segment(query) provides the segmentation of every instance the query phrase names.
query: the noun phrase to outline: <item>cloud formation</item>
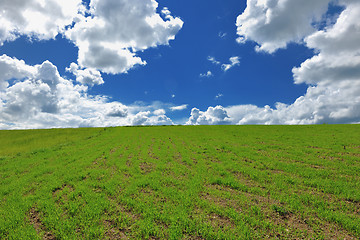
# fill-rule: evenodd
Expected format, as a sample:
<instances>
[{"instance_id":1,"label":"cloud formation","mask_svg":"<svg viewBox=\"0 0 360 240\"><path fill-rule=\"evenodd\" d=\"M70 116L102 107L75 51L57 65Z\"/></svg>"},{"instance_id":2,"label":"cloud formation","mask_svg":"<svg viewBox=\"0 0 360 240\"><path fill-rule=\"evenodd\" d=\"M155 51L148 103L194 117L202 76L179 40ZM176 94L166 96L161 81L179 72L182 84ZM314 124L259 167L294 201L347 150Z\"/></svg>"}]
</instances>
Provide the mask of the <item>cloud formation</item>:
<instances>
[{"instance_id":1,"label":"cloud formation","mask_svg":"<svg viewBox=\"0 0 360 240\"><path fill-rule=\"evenodd\" d=\"M112 74L125 73L130 69L136 65L144 65L147 63L135 54L136 52L160 45L168 45L170 40L173 40L178 32L182 27L183 21L179 18L171 16L171 12L166 8L161 11L161 14L157 13L158 3L154 0L92 0L90 3L90 9L86 12L89 16L81 16L77 21L73 27L67 30L65 35L79 48L78 59L79 66L83 68L92 68L97 69L103 72Z\"/></svg>"},{"instance_id":2,"label":"cloud formation","mask_svg":"<svg viewBox=\"0 0 360 240\"><path fill-rule=\"evenodd\" d=\"M214 75L212 73L211 71L207 71L207 73L201 73L199 76L203 78L208 78Z\"/></svg>"},{"instance_id":3,"label":"cloud formation","mask_svg":"<svg viewBox=\"0 0 360 240\"><path fill-rule=\"evenodd\" d=\"M75 84L71 81L61 77L56 67L51 62L47 61L35 66L28 65L23 61L3 55L0 58L0 71L6 74L1 74L0 82L2 87L0 90L0 128L5 129L50 128L63 127L82 127L136 125L165 125L173 124L171 120L165 115L165 111L156 106L139 106L135 105L127 106L115 101L109 103L109 99L103 96L93 96L88 94L88 86Z\"/></svg>"},{"instance_id":4,"label":"cloud formation","mask_svg":"<svg viewBox=\"0 0 360 240\"><path fill-rule=\"evenodd\" d=\"M236 56L232 57L230 57L229 61L231 62L228 64L222 64L221 66L223 71L225 72L229 70L235 66L240 65L240 57Z\"/></svg>"},{"instance_id":5,"label":"cloud formation","mask_svg":"<svg viewBox=\"0 0 360 240\"><path fill-rule=\"evenodd\" d=\"M236 56L230 57L229 60L230 63L223 63L223 64L219 61L214 58L216 57L208 56L207 60L214 64L215 65L221 65L221 69L225 72L226 72L235 66L241 65L240 64L240 57ZM208 70L207 74L200 74L200 77L207 77L212 76L212 73L209 71Z\"/></svg>"},{"instance_id":6,"label":"cloud formation","mask_svg":"<svg viewBox=\"0 0 360 240\"><path fill-rule=\"evenodd\" d=\"M207 60L216 65L220 65L221 63L221 62L216 60L213 56L208 56Z\"/></svg>"},{"instance_id":7,"label":"cloud formation","mask_svg":"<svg viewBox=\"0 0 360 240\"><path fill-rule=\"evenodd\" d=\"M248 5L245 11L237 20L238 32L242 37L241 41L246 40L256 41L259 45L258 49L271 53L279 48L283 48L291 41L302 41L307 47L315 50L315 55L292 70L295 84L305 83L309 85L306 94L300 97L292 104L277 103L273 109L269 106L259 107L252 105L243 105L224 107L216 106L223 111L223 116L227 116L227 122L234 124L310 124L333 123L360 123L360 23L358 19L360 15L360 2L353 0L341 0L337 3L345 7L334 23L322 29L316 30L312 24L314 19L319 19L327 9L328 1L298 1L294 0L272 1L248 0ZM206 116L213 111L214 107L209 107L207 111L202 112L194 108L187 124L213 124L212 118ZM298 27L293 25L299 21Z\"/></svg>"},{"instance_id":8,"label":"cloud formation","mask_svg":"<svg viewBox=\"0 0 360 240\"><path fill-rule=\"evenodd\" d=\"M97 70L106 73L114 74L125 73L136 65L145 65L146 61L137 56L137 52L161 45L168 45L182 27L184 22L179 18L172 16L170 11L166 7L157 14L158 3L154 0L91 0L88 10L81 0L45 0L29 0L25 1L4 0L0 1L0 46L6 41L12 41L21 36L27 36L33 39L46 40L54 38L60 33L73 42L78 48L78 65L86 72L79 71L79 80L88 83L89 78L82 75L88 75ZM97 81L89 84L99 84L101 78L97 78Z\"/></svg>"},{"instance_id":9,"label":"cloud formation","mask_svg":"<svg viewBox=\"0 0 360 240\"><path fill-rule=\"evenodd\" d=\"M246 9L242 14L238 16L236 23L237 27L237 33L239 36L237 40L240 44L250 40L258 43L256 50L271 53L275 52L278 48L285 48L289 42L296 42L301 43L304 37L305 37L317 31L314 27L316 22L320 22L323 16L326 12L328 8L328 4L333 0L300 0L248 0Z\"/></svg>"},{"instance_id":10,"label":"cloud formation","mask_svg":"<svg viewBox=\"0 0 360 240\"><path fill-rule=\"evenodd\" d=\"M76 81L84 85L92 86L96 85L100 85L104 83L103 79L100 72L95 69L91 68L81 69L80 68L76 63L71 63L69 68L66 68L66 71L70 72L76 76Z\"/></svg>"},{"instance_id":11,"label":"cloud formation","mask_svg":"<svg viewBox=\"0 0 360 240\"><path fill-rule=\"evenodd\" d=\"M184 104L182 105L170 107L170 110L173 111L181 111L187 109L188 105L189 104Z\"/></svg>"},{"instance_id":12,"label":"cloud formation","mask_svg":"<svg viewBox=\"0 0 360 240\"><path fill-rule=\"evenodd\" d=\"M92 0L87 8L81 0L45 0L12 1L4 0L0 2L0 46L7 41L13 41L22 36L26 36L34 40L45 40L52 39L61 34L73 42L78 48L78 63L72 63L66 70L76 76L76 82L62 77L55 66L51 62L47 61L37 65L27 65L24 61L4 55L0 56L0 128L40 128L63 127L112 126L140 124L144 125L173 124L171 120L165 115L165 111L156 106L140 106L134 105L126 106L118 102L110 102L106 96L93 96L88 93L88 87L105 83L100 72L113 74L124 73L136 65L145 65L146 61L137 56L137 52L161 45L168 45L182 27L183 22L180 18L172 16L169 8L164 8L158 12L158 3L154 0Z\"/></svg>"},{"instance_id":13,"label":"cloud formation","mask_svg":"<svg viewBox=\"0 0 360 240\"><path fill-rule=\"evenodd\" d=\"M230 124L231 122L229 117L225 109L221 106L218 106L214 107L210 107L204 112L194 107L191 111L191 115L189 119L186 123L188 125L213 125Z\"/></svg>"},{"instance_id":14,"label":"cloud formation","mask_svg":"<svg viewBox=\"0 0 360 240\"><path fill-rule=\"evenodd\" d=\"M22 1L14 0L0 0L0 7L1 11L0 18L0 46L6 41L12 41L22 35L25 35L35 39L46 40L54 38L60 33L65 31L66 26L71 25L74 20L78 15L78 12L84 8L81 0L64 0L60 1L56 0L45 0L47 1L31 0Z\"/></svg>"}]
</instances>

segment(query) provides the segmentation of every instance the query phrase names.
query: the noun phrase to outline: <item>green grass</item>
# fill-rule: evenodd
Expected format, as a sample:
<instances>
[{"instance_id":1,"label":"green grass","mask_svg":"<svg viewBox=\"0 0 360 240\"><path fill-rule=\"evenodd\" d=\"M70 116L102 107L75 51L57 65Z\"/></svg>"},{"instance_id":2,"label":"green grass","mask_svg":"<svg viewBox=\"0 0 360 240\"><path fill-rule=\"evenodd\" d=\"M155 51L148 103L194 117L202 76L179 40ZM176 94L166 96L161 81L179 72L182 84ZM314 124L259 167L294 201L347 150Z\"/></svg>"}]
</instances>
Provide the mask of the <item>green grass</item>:
<instances>
[{"instance_id":1,"label":"green grass","mask_svg":"<svg viewBox=\"0 0 360 240\"><path fill-rule=\"evenodd\" d=\"M159 127L135 127L14 131L0 131L0 239L272 239L360 239L360 125L318 125L314 126L181 126Z\"/></svg>"}]
</instances>

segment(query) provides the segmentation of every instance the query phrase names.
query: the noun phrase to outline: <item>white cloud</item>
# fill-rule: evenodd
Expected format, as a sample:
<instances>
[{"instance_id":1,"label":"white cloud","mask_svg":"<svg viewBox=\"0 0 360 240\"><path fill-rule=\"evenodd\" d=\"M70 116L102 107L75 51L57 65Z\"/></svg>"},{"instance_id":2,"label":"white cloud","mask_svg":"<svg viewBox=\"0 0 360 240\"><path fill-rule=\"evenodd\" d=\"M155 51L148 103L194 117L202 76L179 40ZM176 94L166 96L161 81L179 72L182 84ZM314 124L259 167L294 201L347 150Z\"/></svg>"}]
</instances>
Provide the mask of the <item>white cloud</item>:
<instances>
[{"instance_id":1,"label":"white cloud","mask_svg":"<svg viewBox=\"0 0 360 240\"><path fill-rule=\"evenodd\" d=\"M159 115L165 115L166 111L163 109L158 109L153 112L154 114L154 115L158 116Z\"/></svg>"},{"instance_id":2,"label":"white cloud","mask_svg":"<svg viewBox=\"0 0 360 240\"><path fill-rule=\"evenodd\" d=\"M308 26L312 21L312 16L315 12L319 17L321 12L327 11L319 7L321 3L327 5L326 1L311 1L314 5L314 10L310 10L309 1L262 1L248 1L248 7L242 15L249 17L250 13L258 18L248 18L248 25L243 29L247 35L247 39L257 41L260 45L260 49L271 53L280 47L285 47L288 42L302 38L307 47L315 49L316 55L302 63L300 67L293 68L294 81L296 84L305 83L310 85L305 95L298 98L291 104L277 103L273 109L269 106L259 107L252 105L242 105L225 107L217 106L225 111L228 117L227 122L233 124L309 124L332 123L360 123L360 23L358 19L360 15L360 2L353 0L344 0L337 2L343 5L345 9L338 17L335 22L321 30L316 30ZM217 124L216 121L205 121L211 106L206 112L202 112L197 109L193 110L187 124ZM295 15L293 20L283 22L286 26L275 28L276 18L285 19L291 16L281 16L288 12ZM299 20L299 29L292 29L294 20L298 21L299 11L303 13L303 19ZM261 28L266 32L266 28L272 29L271 35L266 36L259 32ZM298 4L305 6L298 8L289 8ZM247 29L250 25L254 25L254 29ZM266 18L267 23L259 24ZM276 39L276 33L282 38ZM294 37L299 32L298 38ZM307 28L310 31L302 31ZM260 24L260 28L255 25Z\"/></svg>"},{"instance_id":3,"label":"white cloud","mask_svg":"<svg viewBox=\"0 0 360 240\"><path fill-rule=\"evenodd\" d=\"M4 54L4 55L0 56L0 90L4 90L5 89L9 86L8 80L12 79L13 78L17 79L21 79L28 75L28 74L32 73L33 70L34 69L26 65L24 61L15 61L11 58Z\"/></svg>"},{"instance_id":4,"label":"white cloud","mask_svg":"<svg viewBox=\"0 0 360 240\"><path fill-rule=\"evenodd\" d=\"M76 76L76 81L84 85L88 85L92 87L92 86L96 85L100 85L104 83L103 79L100 72L95 69L91 68L84 69L80 69L80 67L75 63L71 63L69 68L66 68L66 71L70 72Z\"/></svg>"},{"instance_id":5,"label":"white cloud","mask_svg":"<svg viewBox=\"0 0 360 240\"><path fill-rule=\"evenodd\" d=\"M88 87L83 85L75 85L72 81L61 77L56 68L51 62L46 61L39 65L32 66L28 65L23 61L4 55L0 57L0 68L2 72L0 79L3 87L0 90L0 128L5 129L47 128L62 127L84 127L117 126L138 124L141 125L162 125L173 124L170 118L165 115L165 110L158 106L161 104L147 105L141 105L135 104L128 106L115 101L110 103L108 98L104 96L93 96L88 94Z\"/></svg>"},{"instance_id":6,"label":"white cloud","mask_svg":"<svg viewBox=\"0 0 360 240\"><path fill-rule=\"evenodd\" d=\"M346 9L342 12L334 25L324 30L319 31L305 38L305 42L309 48L314 48L318 53L317 55L307 60L298 68L293 68L295 83L320 84L336 84L343 80L347 80L360 81L360 23L358 19L360 12L360 2L347 5Z\"/></svg>"},{"instance_id":7,"label":"white cloud","mask_svg":"<svg viewBox=\"0 0 360 240\"><path fill-rule=\"evenodd\" d=\"M224 94L220 93L216 95L215 98L215 99L219 99L220 98L224 96L222 95Z\"/></svg>"},{"instance_id":8,"label":"white cloud","mask_svg":"<svg viewBox=\"0 0 360 240\"><path fill-rule=\"evenodd\" d=\"M124 118L128 116L128 111L129 107L126 106L116 102L111 102L113 103L108 103L109 108L108 106L106 113L106 116L113 117L117 117Z\"/></svg>"},{"instance_id":9,"label":"white cloud","mask_svg":"<svg viewBox=\"0 0 360 240\"><path fill-rule=\"evenodd\" d=\"M194 107L191 111L191 115L189 119L186 124L189 125L212 125L217 124L215 125L226 124L230 124L231 122L226 110L221 106L218 106L214 107L210 107L204 112Z\"/></svg>"},{"instance_id":10,"label":"white cloud","mask_svg":"<svg viewBox=\"0 0 360 240\"><path fill-rule=\"evenodd\" d=\"M236 40L240 43L250 40L257 42L259 45L256 50L265 51L271 53L275 52L278 48L285 48L289 42L296 42L301 43L303 38L316 31L314 27L314 23L319 22L328 9L328 5L332 0L275 0L248 0L246 9L237 19L237 33L240 37Z\"/></svg>"},{"instance_id":11,"label":"white cloud","mask_svg":"<svg viewBox=\"0 0 360 240\"><path fill-rule=\"evenodd\" d=\"M151 115L150 111L145 111L147 112L140 112L136 114L132 120L131 125L173 125L173 124L172 120L165 115L159 115L151 116L150 113Z\"/></svg>"},{"instance_id":12,"label":"white cloud","mask_svg":"<svg viewBox=\"0 0 360 240\"><path fill-rule=\"evenodd\" d=\"M207 73L203 73L199 75L199 76L203 78L205 77L209 78L208 77L214 76L213 75L211 71L207 71Z\"/></svg>"},{"instance_id":13,"label":"white cloud","mask_svg":"<svg viewBox=\"0 0 360 240\"><path fill-rule=\"evenodd\" d=\"M237 56L233 57L232 57L229 59L230 63L228 64L222 64L222 66L221 66L223 71L225 72L229 70L235 66L240 65L240 58Z\"/></svg>"},{"instance_id":14,"label":"white cloud","mask_svg":"<svg viewBox=\"0 0 360 240\"><path fill-rule=\"evenodd\" d=\"M188 105L189 104L184 104L182 105L170 107L170 110L173 111L181 111L187 109Z\"/></svg>"},{"instance_id":15,"label":"white cloud","mask_svg":"<svg viewBox=\"0 0 360 240\"><path fill-rule=\"evenodd\" d=\"M167 45L169 41L174 39L178 31L182 28L183 22L180 18L175 18L170 15L170 11L165 7L161 12L164 19L156 11L159 4L154 0L92 0L90 4L89 16L80 18L73 28L69 29L65 35L79 47L78 63L81 67L98 69L103 72L112 74L125 73L135 65L143 65L147 63L135 54L136 52L160 45Z\"/></svg>"},{"instance_id":16,"label":"white cloud","mask_svg":"<svg viewBox=\"0 0 360 240\"><path fill-rule=\"evenodd\" d=\"M216 65L220 65L222 63L218 61L214 58L215 57L210 56L208 56L207 60Z\"/></svg>"},{"instance_id":17,"label":"white cloud","mask_svg":"<svg viewBox=\"0 0 360 240\"><path fill-rule=\"evenodd\" d=\"M171 19L171 15L170 17L171 13L171 11L166 7L165 6L161 12L165 18L167 18Z\"/></svg>"},{"instance_id":18,"label":"white cloud","mask_svg":"<svg viewBox=\"0 0 360 240\"><path fill-rule=\"evenodd\" d=\"M230 56L229 61L231 63L223 64L219 61L214 58L216 57L208 56L207 60L216 65L221 65L222 70L225 72L229 70L235 66L240 65L240 57L236 56L231 57ZM208 77L212 75L213 74L209 71L205 74L200 74L200 77Z\"/></svg>"},{"instance_id":19,"label":"white cloud","mask_svg":"<svg viewBox=\"0 0 360 240\"><path fill-rule=\"evenodd\" d=\"M42 40L55 38L58 33L64 31L66 26L72 24L73 20L77 17L78 13L83 7L81 4L82 0L64 0L60 1L56 0L48 0L44 1L36 0L28 0L24 1L14 0L0 0L0 7L1 11L0 18L0 46L6 41L13 41L21 35L26 35L38 39L42 39Z\"/></svg>"},{"instance_id":20,"label":"white cloud","mask_svg":"<svg viewBox=\"0 0 360 240\"><path fill-rule=\"evenodd\" d=\"M112 74L125 73L136 65L145 65L146 61L137 56L137 52L161 45L168 45L170 40L174 39L178 31L182 28L183 22L180 18L172 16L170 11L165 7L157 14L158 3L154 0L90 0L90 10L86 9L81 0L29 0L25 1L13 0L1 0L0 5L0 46L6 41L12 41L22 35L36 39L47 40L56 37L59 33L63 34L78 47L78 64L83 71L78 80L88 84L99 84L100 79L98 76L96 82L90 80L88 75L97 70ZM88 76L82 78L83 74Z\"/></svg>"}]
</instances>

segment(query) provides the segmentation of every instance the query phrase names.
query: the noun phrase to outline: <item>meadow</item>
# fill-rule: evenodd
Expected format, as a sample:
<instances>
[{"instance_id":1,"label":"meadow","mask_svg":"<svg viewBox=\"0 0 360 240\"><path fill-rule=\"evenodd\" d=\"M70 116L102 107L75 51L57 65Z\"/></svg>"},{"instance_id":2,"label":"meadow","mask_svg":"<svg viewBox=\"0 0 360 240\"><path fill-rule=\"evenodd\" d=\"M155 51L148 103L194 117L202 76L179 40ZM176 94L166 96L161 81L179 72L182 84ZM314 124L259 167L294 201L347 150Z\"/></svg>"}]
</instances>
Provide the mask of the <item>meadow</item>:
<instances>
[{"instance_id":1,"label":"meadow","mask_svg":"<svg viewBox=\"0 0 360 240\"><path fill-rule=\"evenodd\" d=\"M360 125L318 125L313 126L179 126L135 127L0 131L0 239L360 239Z\"/></svg>"}]
</instances>

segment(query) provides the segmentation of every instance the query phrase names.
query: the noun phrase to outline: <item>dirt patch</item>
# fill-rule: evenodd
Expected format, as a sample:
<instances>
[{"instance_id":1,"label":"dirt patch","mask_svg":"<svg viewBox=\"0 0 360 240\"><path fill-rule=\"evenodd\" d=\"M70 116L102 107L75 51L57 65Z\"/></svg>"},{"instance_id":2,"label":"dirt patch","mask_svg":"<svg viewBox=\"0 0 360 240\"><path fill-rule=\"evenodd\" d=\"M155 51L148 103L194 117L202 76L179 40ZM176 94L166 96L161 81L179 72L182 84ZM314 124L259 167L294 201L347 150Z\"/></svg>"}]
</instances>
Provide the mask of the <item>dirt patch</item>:
<instances>
[{"instance_id":1,"label":"dirt patch","mask_svg":"<svg viewBox=\"0 0 360 240\"><path fill-rule=\"evenodd\" d=\"M325 169L325 167L318 165L308 165L312 168L317 169Z\"/></svg>"},{"instance_id":2,"label":"dirt patch","mask_svg":"<svg viewBox=\"0 0 360 240\"><path fill-rule=\"evenodd\" d=\"M251 179L250 176L247 175L243 173L235 171L230 172L236 176L236 177L240 182L242 184L247 185L245 186L252 188L250 187L255 187L263 189L265 189L265 187L261 185L257 182Z\"/></svg>"},{"instance_id":3,"label":"dirt patch","mask_svg":"<svg viewBox=\"0 0 360 240\"><path fill-rule=\"evenodd\" d=\"M105 220L104 219L103 224L105 227L106 230L107 228L105 235L105 239L123 239L125 240L130 238L126 235L126 229L122 229L118 228L116 222L112 220Z\"/></svg>"},{"instance_id":4,"label":"dirt patch","mask_svg":"<svg viewBox=\"0 0 360 240\"><path fill-rule=\"evenodd\" d=\"M132 227L134 226L135 222L142 217L138 214L134 213L131 209L122 204L117 201L115 197L109 197L109 201L111 202L112 207L110 211L104 213L105 219L101 221L105 229L105 239L133 239L131 232ZM124 216L128 221L125 225L121 223L122 227L118 226L121 224L116 221L112 218L119 219L120 215Z\"/></svg>"},{"instance_id":5,"label":"dirt patch","mask_svg":"<svg viewBox=\"0 0 360 240\"><path fill-rule=\"evenodd\" d=\"M132 160L131 162L132 156L131 157L129 154L128 159L126 162L126 166L131 167L132 167Z\"/></svg>"},{"instance_id":6,"label":"dirt patch","mask_svg":"<svg viewBox=\"0 0 360 240\"><path fill-rule=\"evenodd\" d=\"M155 155L152 151L152 149L150 149L148 153L148 156L153 159L159 160L159 157Z\"/></svg>"},{"instance_id":7,"label":"dirt patch","mask_svg":"<svg viewBox=\"0 0 360 240\"><path fill-rule=\"evenodd\" d=\"M208 216L208 217L211 223L211 225L215 228L221 228L219 229L227 228L231 228L235 226L231 219L225 216L222 216L218 214L213 213Z\"/></svg>"},{"instance_id":8,"label":"dirt patch","mask_svg":"<svg viewBox=\"0 0 360 240\"><path fill-rule=\"evenodd\" d=\"M313 215L305 217L301 217L301 216L288 210L284 204L267 196L262 196L233 189L229 187L217 185L210 185L206 188L220 191L224 191L230 193L232 197L228 198L222 198L224 197L214 195L208 192L203 192L200 197L209 201L217 205L225 208L230 207L239 212L241 212L253 206L257 206L264 217L269 222L276 228L270 229L267 235L272 238L289 239L294 239L299 238L300 231L302 235L299 239L315 238L319 237L319 233L326 238L324 239L357 239L339 226L333 223L328 222ZM239 195L245 195L248 201L241 203L234 199ZM347 201L349 203L355 205L360 203ZM286 229L282 233L280 229Z\"/></svg>"},{"instance_id":9,"label":"dirt patch","mask_svg":"<svg viewBox=\"0 0 360 240\"><path fill-rule=\"evenodd\" d=\"M212 195L206 192L207 193L201 193L200 196L201 198L211 202L215 204L225 208L229 207L233 207L237 205L236 202L237 201L221 198L223 197L217 197L219 196ZM240 209L239 211L241 211Z\"/></svg>"},{"instance_id":10,"label":"dirt patch","mask_svg":"<svg viewBox=\"0 0 360 240\"><path fill-rule=\"evenodd\" d=\"M107 156L106 158L105 153L103 153L100 157L96 158L93 162L92 165L96 165L94 166L98 165L99 166L106 165L107 160Z\"/></svg>"},{"instance_id":11,"label":"dirt patch","mask_svg":"<svg viewBox=\"0 0 360 240\"><path fill-rule=\"evenodd\" d=\"M108 213L107 215L112 216L112 215L117 216L120 214L118 213L123 213L133 221L138 220L141 218L139 214L133 213L133 211L128 207L122 204L116 200L117 199L113 197L109 197L109 201L111 202L114 207L113 211Z\"/></svg>"},{"instance_id":12,"label":"dirt patch","mask_svg":"<svg viewBox=\"0 0 360 240\"><path fill-rule=\"evenodd\" d=\"M318 149L322 149L320 147L314 146L308 146L307 148Z\"/></svg>"},{"instance_id":13,"label":"dirt patch","mask_svg":"<svg viewBox=\"0 0 360 240\"><path fill-rule=\"evenodd\" d=\"M70 190L68 191L74 191L73 187L67 184L63 184L62 186L57 188L53 190L53 196L54 198L57 197L58 194L62 191L67 188L68 189Z\"/></svg>"},{"instance_id":14,"label":"dirt patch","mask_svg":"<svg viewBox=\"0 0 360 240\"><path fill-rule=\"evenodd\" d=\"M65 194L62 194L62 192L68 190L70 192L74 191L73 187L69 185L65 184L62 185L62 186L55 189L53 191L52 195L55 200L56 203L62 205L70 200L68 200L68 196L65 192Z\"/></svg>"},{"instance_id":15,"label":"dirt patch","mask_svg":"<svg viewBox=\"0 0 360 240\"><path fill-rule=\"evenodd\" d=\"M285 215L279 214L278 212L274 212L268 216L268 220L276 226L285 226L285 232L279 233L279 238L293 238L296 236L293 236L295 231L301 231L303 235L302 238L312 238L316 239L321 234L326 239L342 239L351 240L356 238L350 235L339 227L338 226L316 218L316 222L311 221L305 218L304 219L297 215L292 213L288 213ZM272 235L270 232L270 236L276 236Z\"/></svg>"},{"instance_id":16,"label":"dirt patch","mask_svg":"<svg viewBox=\"0 0 360 240\"><path fill-rule=\"evenodd\" d=\"M57 239L53 233L47 229L46 228L42 222L40 216L40 212L35 208L37 207L32 207L29 212L28 214L28 218L30 222L33 226L38 234L43 236L42 239L45 240L53 240Z\"/></svg>"},{"instance_id":17,"label":"dirt patch","mask_svg":"<svg viewBox=\"0 0 360 240\"><path fill-rule=\"evenodd\" d=\"M146 174L150 173L153 169L154 168L154 164L153 163L145 162L141 162L139 166L142 172L142 174Z\"/></svg>"},{"instance_id":18,"label":"dirt patch","mask_svg":"<svg viewBox=\"0 0 360 240\"><path fill-rule=\"evenodd\" d=\"M110 154L114 154L119 148L120 150L120 147L116 147L110 150Z\"/></svg>"},{"instance_id":19,"label":"dirt patch","mask_svg":"<svg viewBox=\"0 0 360 240\"><path fill-rule=\"evenodd\" d=\"M187 235L183 236L182 240L205 240L205 239L199 236L193 236L185 234Z\"/></svg>"}]
</instances>

